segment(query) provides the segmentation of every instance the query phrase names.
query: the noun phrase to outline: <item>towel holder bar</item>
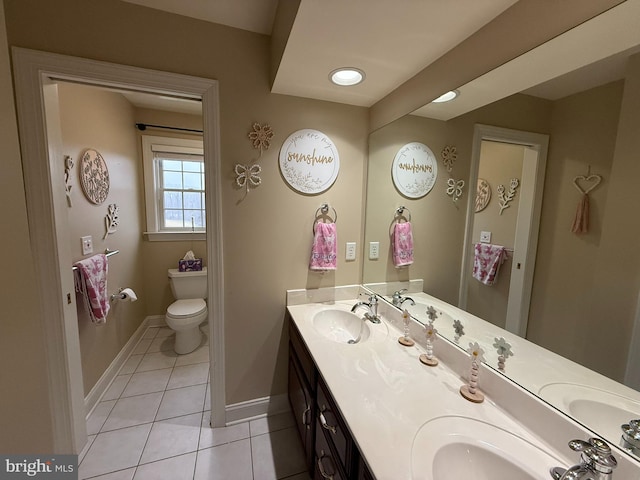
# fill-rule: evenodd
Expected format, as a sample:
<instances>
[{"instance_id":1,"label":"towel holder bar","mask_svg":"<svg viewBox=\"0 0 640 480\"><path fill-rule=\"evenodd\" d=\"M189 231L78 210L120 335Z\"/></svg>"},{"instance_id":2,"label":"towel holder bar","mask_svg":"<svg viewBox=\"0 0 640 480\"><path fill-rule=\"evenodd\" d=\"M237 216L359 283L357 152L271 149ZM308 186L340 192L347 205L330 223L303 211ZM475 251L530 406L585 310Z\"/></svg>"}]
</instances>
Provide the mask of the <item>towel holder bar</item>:
<instances>
[{"instance_id":1,"label":"towel holder bar","mask_svg":"<svg viewBox=\"0 0 640 480\"><path fill-rule=\"evenodd\" d=\"M331 220L331 217L327 214L329 213L329 209L333 210L333 223L337 223L337 212L335 208L324 202L315 212L315 218L312 227L312 229L315 236L315 227L318 222L323 219L327 219Z\"/></svg>"},{"instance_id":2,"label":"towel holder bar","mask_svg":"<svg viewBox=\"0 0 640 480\"><path fill-rule=\"evenodd\" d=\"M400 206L396 209L395 213L394 220L396 220L401 217L404 217L406 221L410 222L411 220L411 213L408 208L404 206ZM407 212L408 216L405 215L405 212Z\"/></svg>"},{"instance_id":3,"label":"towel holder bar","mask_svg":"<svg viewBox=\"0 0 640 480\"><path fill-rule=\"evenodd\" d=\"M111 250L107 248L104 253L107 256L105 257L109 257L120 253L119 250ZM77 271L78 269L78 267L74 266L72 266L72 271Z\"/></svg>"}]
</instances>

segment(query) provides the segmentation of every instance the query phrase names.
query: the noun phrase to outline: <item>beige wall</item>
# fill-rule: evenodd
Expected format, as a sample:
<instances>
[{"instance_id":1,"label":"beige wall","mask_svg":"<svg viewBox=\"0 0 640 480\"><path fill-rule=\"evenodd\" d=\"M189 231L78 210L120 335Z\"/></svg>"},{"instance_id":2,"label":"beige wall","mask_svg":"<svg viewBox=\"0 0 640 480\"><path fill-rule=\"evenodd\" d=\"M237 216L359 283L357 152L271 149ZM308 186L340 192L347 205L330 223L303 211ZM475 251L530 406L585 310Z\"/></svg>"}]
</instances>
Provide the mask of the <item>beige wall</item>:
<instances>
[{"instance_id":1,"label":"beige wall","mask_svg":"<svg viewBox=\"0 0 640 480\"><path fill-rule=\"evenodd\" d=\"M87 2L83 0L7 0L5 4L9 45L216 79L220 84L223 221L224 237L227 404L234 403L286 392L286 332L284 322L285 289L359 283L361 262L344 262L344 241L362 241L362 206L368 134L368 118L366 109L269 93L269 37L174 15L114 0ZM315 128L327 134L337 146L341 159L341 169L336 183L322 195L306 196L296 193L285 184L278 170L278 148L289 134L301 128ZM315 211L322 202L328 202L338 211L339 265L337 272L324 274L310 273L307 268L311 242L311 227ZM247 195L235 186L234 164L256 160L258 151L253 149L247 135L255 121L271 124L275 132L271 149L265 152L259 162L263 169L262 184ZM183 254L185 247L177 247L167 254L161 246L149 245L143 249L144 262L175 261L175 254ZM44 376L42 366L24 373ZM15 241L24 247L27 233ZM162 301L156 304L161 310L167 299L165 291ZM22 427L10 422L8 431Z\"/></svg>"},{"instance_id":2,"label":"beige wall","mask_svg":"<svg viewBox=\"0 0 640 480\"><path fill-rule=\"evenodd\" d=\"M514 246L520 196L518 190L513 200L508 203L509 207L500 212L498 186L503 185L508 193L512 177L522 181L522 171L524 156L524 146L487 141L482 141L478 177L487 181L492 191L490 202L485 209L474 214L472 241L474 244L480 241L480 232L485 231L491 232L491 243L513 249ZM505 328L513 254L510 254L500 268L497 282L489 287L472 278L469 280L467 294L467 311L502 328ZM470 194L474 194L473 188Z\"/></svg>"},{"instance_id":3,"label":"beige wall","mask_svg":"<svg viewBox=\"0 0 640 480\"><path fill-rule=\"evenodd\" d=\"M139 297L136 303L113 302L105 325L94 325L89 318L80 295L76 295L82 366L85 394L90 391L145 317L147 293L143 283L144 266L141 253L144 211L141 184L142 169L137 144L138 139L134 129L134 107L121 95L111 91L61 82L58 89L63 152L74 160L75 166L72 172L72 205L68 210L68 224L58 226L69 230L71 243L68 247L74 261L83 258L80 236L92 235L94 253L103 253L106 249L119 250L119 254L109 258L108 293L116 293L120 287L132 287ZM88 201L82 191L80 181L80 161L83 151L90 147L101 153L109 170L110 184L109 195L103 204L96 205ZM116 232L104 237L107 206L113 203L119 206L119 224Z\"/></svg>"},{"instance_id":4,"label":"beige wall","mask_svg":"<svg viewBox=\"0 0 640 480\"><path fill-rule=\"evenodd\" d=\"M33 296L31 287L36 283L36 269L29 253L30 245L24 190L14 105L9 56L6 39L4 11L0 0L0 203L5 206L5 212L0 218L0 249L3 253L3 275L0 281L0 303L4 307L1 315L2 333L0 343L3 393L0 397L0 420L3 432L0 436L0 450L3 454L38 453L50 453L53 439L51 417L48 411L48 385L44 365L46 361L43 336L40 326L41 305L38 298Z\"/></svg>"}]
</instances>

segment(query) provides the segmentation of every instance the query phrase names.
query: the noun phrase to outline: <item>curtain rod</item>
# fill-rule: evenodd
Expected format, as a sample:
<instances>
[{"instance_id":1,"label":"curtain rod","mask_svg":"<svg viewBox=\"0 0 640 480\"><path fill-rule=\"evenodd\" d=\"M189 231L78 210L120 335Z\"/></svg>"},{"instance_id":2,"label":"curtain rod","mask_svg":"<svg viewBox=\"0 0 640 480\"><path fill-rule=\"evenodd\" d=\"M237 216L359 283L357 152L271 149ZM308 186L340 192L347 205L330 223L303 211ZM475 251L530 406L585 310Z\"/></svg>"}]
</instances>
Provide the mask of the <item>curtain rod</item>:
<instances>
[{"instance_id":1,"label":"curtain rod","mask_svg":"<svg viewBox=\"0 0 640 480\"><path fill-rule=\"evenodd\" d=\"M141 123L136 123L135 125L138 130L143 131L149 128L165 129L172 130L188 132L202 134L204 130L191 129L175 127L166 126L149 124Z\"/></svg>"}]
</instances>

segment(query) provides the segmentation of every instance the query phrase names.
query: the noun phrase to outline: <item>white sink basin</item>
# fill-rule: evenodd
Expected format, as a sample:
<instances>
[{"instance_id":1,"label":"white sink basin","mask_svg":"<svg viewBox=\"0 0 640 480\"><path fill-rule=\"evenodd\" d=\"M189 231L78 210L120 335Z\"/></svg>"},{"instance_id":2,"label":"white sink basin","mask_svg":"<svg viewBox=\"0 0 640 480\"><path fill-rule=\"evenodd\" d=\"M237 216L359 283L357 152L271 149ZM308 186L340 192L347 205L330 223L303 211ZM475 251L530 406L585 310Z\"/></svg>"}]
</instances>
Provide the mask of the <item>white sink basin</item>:
<instances>
[{"instance_id":1,"label":"white sink basin","mask_svg":"<svg viewBox=\"0 0 640 480\"><path fill-rule=\"evenodd\" d=\"M442 416L434 419L424 424L415 436L411 454L412 480L490 480L503 479L536 480L550 478L549 471L553 467L564 466L564 461L549 453L521 437L496 426L472 418L459 416Z\"/></svg>"},{"instance_id":2,"label":"white sink basin","mask_svg":"<svg viewBox=\"0 0 640 480\"><path fill-rule=\"evenodd\" d=\"M640 418L640 402L632 399L603 390L583 385L566 383L552 383L541 388L539 392L540 397L569 414L578 421L587 425L604 438L616 444L621 435L621 425L626 424L631 420Z\"/></svg>"},{"instance_id":3,"label":"white sink basin","mask_svg":"<svg viewBox=\"0 0 640 480\"><path fill-rule=\"evenodd\" d=\"M326 309L318 312L313 316L313 325L319 334L330 340L340 343L347 344L356 344L364 342L370 338L370 331L369 327L363 319L357 315L346 310L334 309Z\"/></svg>"}]
</instances>

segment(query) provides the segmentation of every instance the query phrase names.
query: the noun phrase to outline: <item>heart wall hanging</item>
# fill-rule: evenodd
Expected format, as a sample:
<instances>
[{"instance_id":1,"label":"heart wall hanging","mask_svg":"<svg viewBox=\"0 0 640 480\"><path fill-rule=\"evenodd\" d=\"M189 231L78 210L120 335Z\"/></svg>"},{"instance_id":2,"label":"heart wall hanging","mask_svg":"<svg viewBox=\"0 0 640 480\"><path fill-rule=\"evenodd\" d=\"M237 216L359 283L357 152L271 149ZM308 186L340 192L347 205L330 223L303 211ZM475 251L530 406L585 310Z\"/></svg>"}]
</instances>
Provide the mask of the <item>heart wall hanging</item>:
<instances>
[{"instance_id":1,"label":"heart wall hanging","mask_svg":"<svg viewBox=\"0 0 640 480\"><path fill-rule=\"evenodd\" d=\"M579 175L573 178L573 183L576 188L581 194L581 199L578 205L571 229L571 232L575 234L583 234L588 233L589 225L589 196L588 194L600 184L602 180L602 176L595 174L591 174L589 166L587 176Z\"/></svg>"}]
</instances>

